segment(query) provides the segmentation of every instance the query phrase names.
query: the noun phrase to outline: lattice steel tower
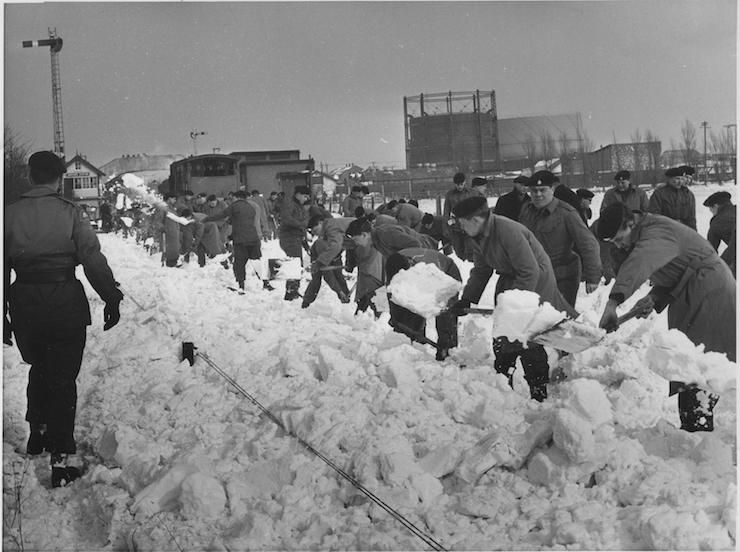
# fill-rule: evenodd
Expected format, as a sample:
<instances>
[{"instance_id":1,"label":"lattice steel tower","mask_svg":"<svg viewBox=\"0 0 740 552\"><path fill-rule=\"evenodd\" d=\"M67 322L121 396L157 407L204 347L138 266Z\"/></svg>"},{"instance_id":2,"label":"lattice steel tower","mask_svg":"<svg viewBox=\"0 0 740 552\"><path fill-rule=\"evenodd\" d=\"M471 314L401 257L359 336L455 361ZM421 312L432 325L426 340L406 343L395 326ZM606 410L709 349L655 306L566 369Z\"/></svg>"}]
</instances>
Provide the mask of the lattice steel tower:
<instances>
[{"instance_id":1,"label":"lattice steel tower","mask_svg":"<svg viewBox=\"0 0 740 552\"><path fill-rule=\"evenodd\" d=\"M35 41L23 41L22 47L46 46L50 46L51 64L51 78L53 109L53 125L54 129L53 133L54 149L55 153L64 160L65 159L64 140L60 71L58 54L62 48L63 42L61 38L57 36L56 29L48 28L49 38Z\"/></svg>"}]
</instances>

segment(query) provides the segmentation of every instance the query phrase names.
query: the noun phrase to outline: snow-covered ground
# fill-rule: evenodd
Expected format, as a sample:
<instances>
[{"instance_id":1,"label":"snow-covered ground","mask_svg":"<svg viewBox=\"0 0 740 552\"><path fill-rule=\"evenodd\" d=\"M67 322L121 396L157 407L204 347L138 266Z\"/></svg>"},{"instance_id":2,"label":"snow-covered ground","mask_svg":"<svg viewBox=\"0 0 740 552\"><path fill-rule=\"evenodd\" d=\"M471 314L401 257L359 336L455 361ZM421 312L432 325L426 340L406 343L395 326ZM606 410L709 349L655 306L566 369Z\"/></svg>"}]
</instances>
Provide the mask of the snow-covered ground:
<instances>
[{"instance_id":1,"label":"snow-covered ground","mask_svg":"<svg viewBox=\"0 0 740 552\"><path fill-rule=\"evenodd\" d=\"M218 264L168 269L129 240L100 234L101 245L126 295L120 324L108 332L102 332L102 303L88 286L93 318L79 382L77 437L87 473L67 488L51 490L47 456L27 459L22 453L28 433L24 417L27 370L15 347L4 347L3 550L289 550L426 549L426 544L283 431L198 356L193 367L181 359L181 342L192 342L280 420L424 532L449 549L735 549L736 514L736 405L734 383L725 386L715 412L714 433L680 432L676 397L667 397L670 374L736 368L721 355L706 354L666 328L665 315L630 321L595 347L551 363L559 377L544 404L531 401L519 369L512 389L492 368L490 317L470 315L460 320L461 344L445 362L436 362L431 346L414 344L368 314L354 317L354 305L342 305L326 285L310 309L282 299L283 285L268 293L255 275L244 295L232 293L233 275ZM597 323L610 288L603 286L589 296L582 291L577 306L587 320ZM700 233L705 236L711 214L701 202L719 186L695 186ZM265 257L280 256L276 243L269 243ZM491 284L481 302L492 304ZM460 264L465 279L471 265ZM598 213L600 193L592 205Z\"/></svg>"}]
</instances>

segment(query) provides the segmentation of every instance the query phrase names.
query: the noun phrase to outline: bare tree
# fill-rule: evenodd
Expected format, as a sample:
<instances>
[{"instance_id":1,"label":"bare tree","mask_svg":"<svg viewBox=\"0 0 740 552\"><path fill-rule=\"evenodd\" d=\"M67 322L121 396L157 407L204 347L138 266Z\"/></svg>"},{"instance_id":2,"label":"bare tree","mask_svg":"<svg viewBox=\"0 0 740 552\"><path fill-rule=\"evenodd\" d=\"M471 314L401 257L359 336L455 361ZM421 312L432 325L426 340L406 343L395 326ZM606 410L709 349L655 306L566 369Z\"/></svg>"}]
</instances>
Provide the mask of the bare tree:
<instances>
[{"instance_id":1,"label":"bare tree","mask_svg":"<svg viewBox=\"0 0 740 552\"><path fill-rule=\"evenodd\" d=\"M642 137L641 132L638 127L630 136L630 140L632 144L632 151L634 159L633 162L634 170L638 171L642 170L643 166L641 159Z\"/></svg>"},{"instance_id":2,"label":"bare tree","mask_svg":"<svg viewBox=\"0 0 740 552\"><path fill-rule=\"evenodd\" d=\"M563 131L559 134L558 138L559 152L562 155L567 155L570 151L569 145L570 139L567 133Z\"/></svg>"},{"instance_id":3,"label":"bare tree","mask_svg":"<svg viewBox=\"0 0 740 552\"><path fill-rule=\"evenodd\" d=\"M726 167L732 164L733 144L733 138L730 133L721 132L717 133L713 131L710 134L710 151L713 155L714 159L714 166L718 182L721 182L722 176L727 172Z\"/></svg>"},{"instance_id":4,"label":"bare tree","mask_svg":"<svg viewBox=\"0 0 740 552\"><path fill-rule=\"evenodd\" d=\"M533 173L537 159L537 144L534 136L530 134L526 137L524 142L522 143L522 147L527 158L528 167Z\"/></svg>"},{"instance_id":5,"label":"bare tree","mask_svg":"<svg viewBox=\"0 0 740 552\"><path fill-rule=\"evenodd\" d=\"M4 201L6 205L11 202L16 200L23 193L31 187L27 177L27 162L32 146L32 142L24 138L10 127L7 123L4 127Z\"/></svg>"},{"instance_id":6,"label":"bare tree","mask_svg":"<svg viewBox=\"0 0 740 552\"><path fill-rule=\"evenodd\" d=\"M647 169L655 169L659 167L660 149L658 144L660 141L659 137L653 133L650 129L645 131L645 142L648 144L647 149Z\"/></svg>"},{"instance_id":7,"label":"bare tree","mask_svg":"<svg viewBox=\"0 0 740 552\"><path fill-rule=\"evenodd\" d=\"M547 171L551 169L553 157L556 155L556 144L555 140L548 130L540 134L540 148Z\"/></svg>"},{"instance_id":8,"label":"bare tree","mask_svg":"<svg viewBox=\"0 0 740 552\"><path fill-rule=\"evenodd\" d=\"M693 160L693 153L696 147L696 127L692 124L690 120L686 119L681 128L681 150L684 163L688 164L692 164Z\"/></svg>"}]
</instances>

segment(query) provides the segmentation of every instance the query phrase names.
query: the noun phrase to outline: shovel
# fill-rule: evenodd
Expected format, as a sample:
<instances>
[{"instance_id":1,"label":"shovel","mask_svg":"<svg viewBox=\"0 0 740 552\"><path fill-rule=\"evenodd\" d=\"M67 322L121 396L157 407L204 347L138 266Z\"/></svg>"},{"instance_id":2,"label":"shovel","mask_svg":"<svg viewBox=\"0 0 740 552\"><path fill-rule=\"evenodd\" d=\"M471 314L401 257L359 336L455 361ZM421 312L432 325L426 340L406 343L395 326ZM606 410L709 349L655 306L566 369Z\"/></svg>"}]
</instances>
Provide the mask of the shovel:
<instances>
[{"instance_id":1,"label":"shovel","mask_svg":"<svg viewBox=\"0 0 740 552\"><path fill-rule=\"evenodd\" d=\"M564 319L552 326L532 336L529 341L569 353L577 353L596 345L606 336L600 329L568 318ZM635 307L617 319L619 325L633 318L643 310L640 308ZM464 312L474 314L492 314L494 309L476 308L468 308Z\"/></svg>"}]
</instances>

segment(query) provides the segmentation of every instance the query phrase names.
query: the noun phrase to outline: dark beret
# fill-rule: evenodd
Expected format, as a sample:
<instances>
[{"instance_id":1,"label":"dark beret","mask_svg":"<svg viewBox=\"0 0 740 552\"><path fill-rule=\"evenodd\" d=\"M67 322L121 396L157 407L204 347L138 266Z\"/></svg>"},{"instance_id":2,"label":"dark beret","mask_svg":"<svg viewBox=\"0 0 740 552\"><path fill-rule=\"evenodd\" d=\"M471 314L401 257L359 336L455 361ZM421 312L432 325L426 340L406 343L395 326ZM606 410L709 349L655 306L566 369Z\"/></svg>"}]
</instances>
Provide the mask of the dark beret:
<instances>
[{"instance_id":1,"label":"dark beret","mask_svg":"<svg viewBox=\"0 0 740 552\"><path fill-rule=\"evenodd\" d=\"M454 175L453 179L453 183L456 184L461 184L465 182L466 178L465 174L461 172L459 172Z\"/></svg>"},{"instance_id":2,"label":"dark beret","mask_svg":"<svg viewBox=\"0 0 740 552\"><path fill-rule=\"evenodd\" d=\"M367 185L363 185L359 188L361 188L361 192L366 195L370 193L369 187Z\"/></svg>"},{"instance_id":3,"label":"dark beret","mask_svg":"<svg viewBox=\"0 0 740 552\"><path fill-rule=\"evenodd\" d=\"M546 170L545 170L535 172L526 184L529 186L547 186L551 187L559 182L559 178L551 172Z\"/></svg>"},{"instance_id":4,"label":"dark beret","mask_svg":"<svg viewBox=\"0 0 740 552\"><path fill-rule=\"evenodd\" d=\"M682 175L685 176L694 175L696 170L692 167L687 165L683 165L678 168L682 171Z\"/></svg>"},{"instance_id":5,"label":"dark beret","mask_svg":"<svg viewBox=\"0 0 740 552\"><path fill-rule=\"evenodd\" d=\"M420 222L424 225L427 225L432 224L434 220L434 216L433 215L429 213L425 213L422 218Z\"/></svg>"},{"instance_id":6,"label":"dark beret","mask_svg":"<svg viewBox=\"0 0 740 552\"><path fill-rule=\"evenodd\" d=\"M483 186L487 185L487 181L485 178L479 177L474 177L471 182L472 187L473 186Z\"/></svg>"},{"instance_id":7,"label":"dark beret","mask_svg":"<svg viewBox=\"0 0 740 552\"><path fill-rule=\"evenodd\" d=\"M598 221L597 232L597 237L601 240L610 239L614 237L621 227L627 215L630 211L622 202L617 202L610 205L603 210Z\"/></svg>"},{"instance_id":8,"label":"dark beret","mask_svg":"<svg viewBox=\"0 0 740 552\"><path fill-rule=\"evenodd\" d=\"M488 208L487 199L481 196L477 196L473 197L470 197L463 200L456 204L452 209L452 213L459 218L469 218L478 214Z\"/></svg>"},{"instance_id":9,"label":"dark beret","mask_svg":"<svg viewBox=\"0 0 740 552\"><path fill-rule=\"evenodd\" d=\"M361 234L365 232L371 232L371 225L370 220L366 217L361 217L351 222L348 227L345 233L347 237L353 237Z\"/></svg>"},{"instance_id":10,"label":"dark beret","mask_svg":"<svg viewBox=\"0 0 740 552\"><path fill-rule=\"evenodd\" d=\"M308 222L307 228L311 229L319 223L323 221L325 217L322 215L318 214L311 217Z\"/></svg>"},{"instance_id":11,"label":"dark beret","mask_svg":"<svg viewBox=\"0 0 740 552\"><path fill-rule=\"evenodd\" d=\"M358 185L354 185L356 186L352 186L351 191L352 192L362 192L362 187Z\"/></svg>"},{"instance_id":12,"label":"dark beret","mask_svg":"<svg viewBox=\"0 0 740 552\"><path fill-rule=\"evenodd\" d=\"M245 199L246 199L248 195L246 191L244 190L239 190L235 192L234 193L234 197Z\"/></svg>"},{"instance_id":13,"label":"dark beret","mask_svg":"<svg viewBox=\"0 0 740 552\"><path fill-rule=\"evenodd\" d=\"M364 216L366 212L363 206L357 206L354 212L354 216L357 218Z\"/></svg>"},{"instance_id":14,"label":"dark beret","mask_svg":"<svg viewBox=\"0 0 740 552\"><path fill-rule=\"evenodd\" d=\"M294 188L294 192L292 193L296 194L311 195L311 192L309 187L304 185L299 185Z\"/></svg>"},{"instance_id":15,"label":"dark beret","mask_svg":"<svg viewBox=\"0 0 740 552\"><path fill-rule=\"evenodd\" d=\"M31 155L28 161L28 166L35 171L42 172L42 173L52 175L56 178L66 172L66 168L62 159L50 151L38 151Z\"/></svg>"},{"instance_id":16,"label":"dark beret","mask_svg":"<svg viewBox=\"0 0 740 552\"><path fill-rule=\"evenodd\" d=\"M583 199L591 199L594 197L594 193L589 190L584 188L581 188L576 191L576 195L580 198Z\"/></svg>"},{"instance_id":17,"label":"dark beret","mask_svg":"<svg viewBox=\"0 0 740 552\"><path fill-rule=\"evenodd\" d=\"M680 167L674 167L667 169L664 173L666 177L670 178L674 177L683 176L684 174L683 169Z\"/></svg>"},{"instance_id":18,"label":"dark beret","mask_svg":"<svg viewBox=\"0 0 740 552\"><path fill-rule=\"evenodd\" d=\"M630 180L631 176L631 173L627 170L619 170L615 175L614 179L615 181L620 180Z\"/></svg>"},{"instance_id":19,"label":"dark beret","mask_svg":"<svg viewBox=\"0 0 740 552\"><path fill-rule=\"evenodd\" d=\"M512 181L515 183L527 184L529 181L529 177L523 175L519 175Z\"/></svg>"},{"instance_id":20,"label":"dark beret","mask_svg":"<svg viewBox=\"0 0 740 552\"><path fill-rule=\"evenodd\" d=\"M709 207L715 205L720 205L728 203L731 201L731 193L724 191L719 191L710 195L703 203L704 206Z\"/></svg>"},{"instance_id":21,"label":"dark beret","mask_svg":"<svg viewBox=\"0 0 740 552\"><path fill-rule=\"evenodd\" d=\"M214 194L212 194L207 197L207 201L216 201L217 199L216 195Z\"/></svg>"}]
</instances>

